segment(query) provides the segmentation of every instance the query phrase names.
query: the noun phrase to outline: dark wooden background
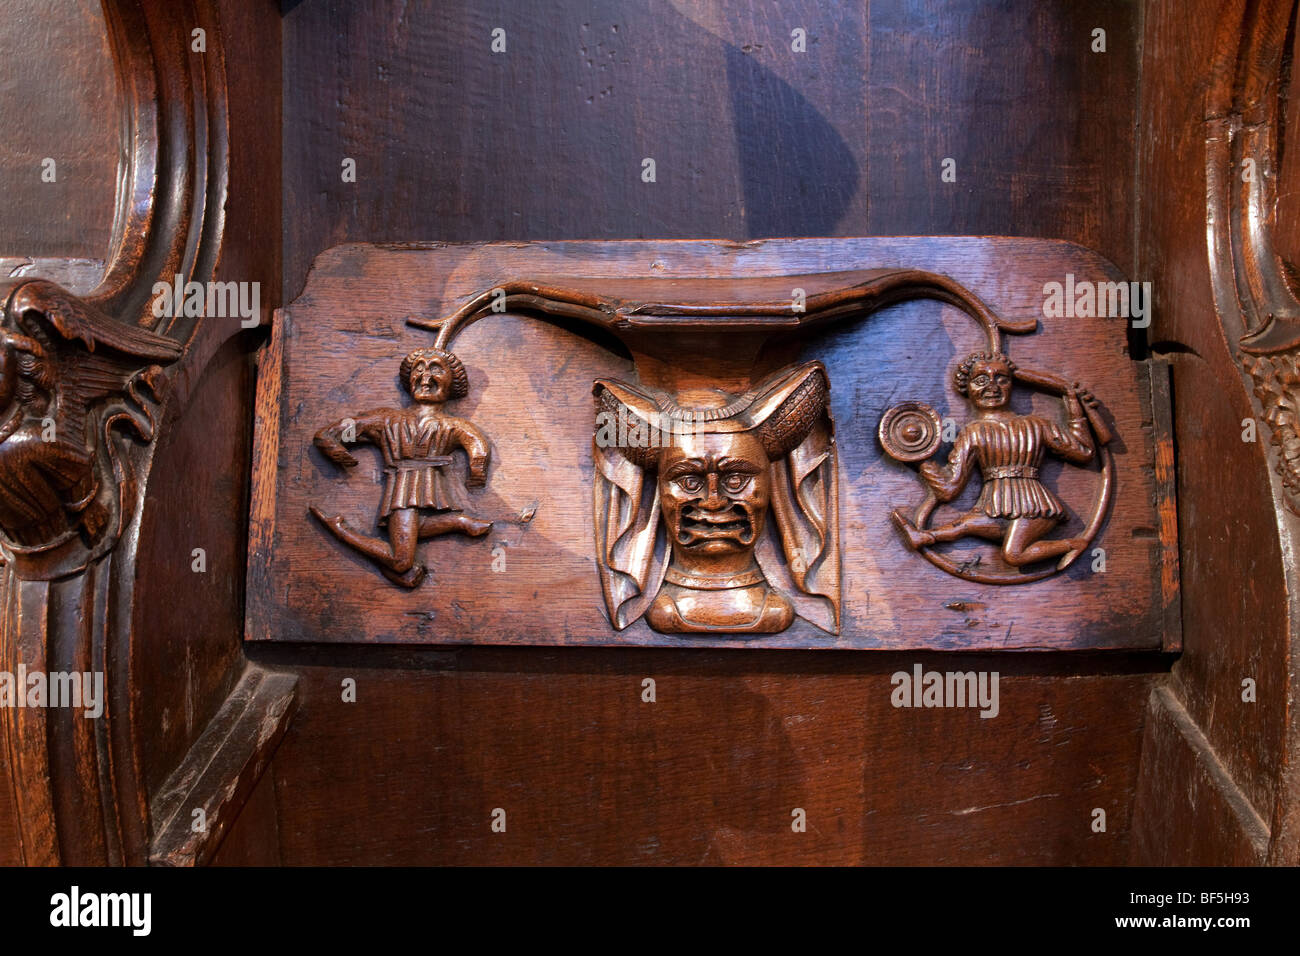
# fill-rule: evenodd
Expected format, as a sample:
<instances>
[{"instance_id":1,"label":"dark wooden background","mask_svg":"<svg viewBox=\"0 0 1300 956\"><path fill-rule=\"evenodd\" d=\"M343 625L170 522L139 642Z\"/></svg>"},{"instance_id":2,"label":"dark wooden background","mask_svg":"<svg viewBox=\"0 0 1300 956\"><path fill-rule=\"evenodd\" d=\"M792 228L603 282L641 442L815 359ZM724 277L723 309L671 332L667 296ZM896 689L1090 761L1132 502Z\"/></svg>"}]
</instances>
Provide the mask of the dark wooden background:
<instances>
[{"instance_id":1,"label":"dark wooden background","mask_svg":"<svg viewBox=\"0 0 1300 956\"><path fill-rule=\"evenodd\" d=\"M850 4L560 0L542 3L284 0L275 16L222 2L223 16L283 77L241 89L237 109L248 155L236 204L283 223L265 255L283 267L279 304L299 295L315 256L338 242L972 234L1059 238L1094 249L1135 279L1156 279L1160 316L1150 338L1175 355L1186 630L1184 659L1150 653L1022 656L713 650L248 646L250 659L299 674L302 704L272 767L219 854L219 862L354 863L1122 863L1215 858L1223 830L1187 822L1197 799L1213 821L1214 788L1190 796L1161 788L1164 770L1195 778L1171 744L1157 767L1139 761L1178 733L1144 718L1152 690L1172 679L1256 812L1267 818L1282 750L1284 696L1257 662L1283 653L1258 630L1282 611L1262 448L1223 448L1250 410L1243 390L1217 402L1234 369L1214 330L1205 259L1203 75L1219 5L1215 0L938 2ZM172 509L142 530L141 568L187 562L193 536L210 541L211 573L178 604L180 574L160 570L151 644L161 656L176 628L194 630L194 653L155 677L168 688L144 757L159 781L226 693L203 678L241 627L252 402L250 340L215 362L199 401L158 450L156 495ZM0 219L0 255L104 255L103 183L116 164L110 151L87 147L99 164L57 214ZM974 710L894 710L889 675L918 663L932 670L984 668L1001 672L1001 716L982 721ZM190 490L203 493L195 535L173 541L165 521L185 522ZM1235 701L1243 671L1259 677L1262 703L1244 711ZM65 115L19 129L80 131L86 121ZM6 154L0 166L5 191L30 168ZM98 38L70 33L69 47L93 58ZM791 808L808 811L808 833L790 832ZM808 30L808 53L790 52L792 28ZM507 53L490 53L490 30L506 29ZM495 807L507 809L507 833L488 828ZM656 679L658 703L640 702L645 677ZM657 183L640 181L644 157L656 159ZM340 702L344 679L357 680L357 703ZM340 181L343 158L356 159L357 182ZM956 159L956 183L940 181L942 159ZM1106 29L1106 53L1090 52L1095 27ZM1092 831L1094 808L1107 811L1106 832ZM0 848L11 811L0 805Z\"/></svg>"},{"instance_id":2,"label":"dark wooden background","mask_svg":"<svg viewBox=\"0 0 1300 956\"><path fill-rule=\"evenodd\" d=\"M1133 264L1134 148L1139 42L1138 8L1129 2L884 4L599 2L386 4L305 0L284 16L284 301L297 296L314 255L342 241L763 237L812 235L999 234L1069 239L1098 251L1127 271ZM1124 862L1147 685L1168 664L1151 656L985 663L1002 671L1003 716L982 721L974 711L904 711L889 707L890 673L918 661L941 670L971 667L971 659L911 654L888 660L835 653L511 649L255 649L249 655L300 668L306 698L274 766L286 862L960 862ZM340 681L351 675L360 685L358 705L340 703ZM506 29L507 54L489 53L490 30ZM507 808L508 833L490 833L489 813ZM790 811L809 810L809 832L791 833ZM1107 54L1089 52L1093 27L1107 29ZM656 678L659 703L640 702L642 678ZM808 30L808 53L791 53L790 31ZM1092 808L1107 809L1107 833L1090 831ZM341 182L341 158L356 159L357 183ZM657 183L640 182L642 158L655 158ZM940 182L943 158L956 159L957 182ZM717 19L683 11L719 7Z\"/></svg>"}]
</instances>

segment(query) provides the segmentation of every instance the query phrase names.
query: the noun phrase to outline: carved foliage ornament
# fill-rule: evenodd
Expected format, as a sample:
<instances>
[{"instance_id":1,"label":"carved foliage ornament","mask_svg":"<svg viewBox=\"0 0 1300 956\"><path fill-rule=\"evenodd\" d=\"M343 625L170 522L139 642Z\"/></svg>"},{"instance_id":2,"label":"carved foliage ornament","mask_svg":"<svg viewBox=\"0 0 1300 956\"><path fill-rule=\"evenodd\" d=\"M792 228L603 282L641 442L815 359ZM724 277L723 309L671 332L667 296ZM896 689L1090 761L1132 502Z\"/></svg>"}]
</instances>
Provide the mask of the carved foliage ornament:
<instances>
[{"instance_id":1,"label":"carved foliage ornament","mask_svg":"<svg viewBox=\"0 0 1300 956\"><path fill-rule=\"evenodd\" d=\"M1278 253L1274 235L1278 211L1278 156L1290 70L1287 39L1294 33L1298 7L1293 0L1263 0L1254 4L1224 4L1206 104L1207 211L1210 228L1210 267L1216 308L1228 339L1240 348L1239 357L1261 407L1259 418L1269 426L1276 455L1274 466L1282 485L1281 499L1292 513L1300 514L1300 278L1295 267Z\"/></svg>"}]
</instances>

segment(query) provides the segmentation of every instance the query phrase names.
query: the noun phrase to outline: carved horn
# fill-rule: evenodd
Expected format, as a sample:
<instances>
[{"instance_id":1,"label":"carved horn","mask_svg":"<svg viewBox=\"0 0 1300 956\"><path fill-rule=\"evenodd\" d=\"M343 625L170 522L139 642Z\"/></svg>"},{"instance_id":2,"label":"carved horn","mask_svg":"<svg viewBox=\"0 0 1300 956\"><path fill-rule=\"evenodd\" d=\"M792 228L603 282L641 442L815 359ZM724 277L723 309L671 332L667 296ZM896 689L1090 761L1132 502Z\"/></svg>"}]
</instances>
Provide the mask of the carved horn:
<instances>
[{"instance_id":1,"label":"carved horn","mask_svg":"<svg viewBox=\"0 0 1300 956\"><path fill-rule=\"evenodd\" d=\"M626 424L625 429L639 428L646 437L645 445L631 445L618 439L613 447L624 457L642 469L653 469L657 463L659 450L665 442L665 437L653 423L658 421L660 415L658 406L652 398L639 390L625 383L603 380L599 380L593 384L597 414L606 413L611 416L616 429L621 418ZM598 419L597 440L602 430Z\"/></svg>"},{"instance_id":2,"label":"carved horn","mask_svg":"<svg viewBox=\"0 0 1300 956\"><path fill-rule=\"evenodd\" d=\"M803 442L827 407L829 384L825 370L821 363L814 362L797 369L775 384L758 398L751 408L751 413L768 456L773 460L782 458Z\"/></svg>"}]
</instances>

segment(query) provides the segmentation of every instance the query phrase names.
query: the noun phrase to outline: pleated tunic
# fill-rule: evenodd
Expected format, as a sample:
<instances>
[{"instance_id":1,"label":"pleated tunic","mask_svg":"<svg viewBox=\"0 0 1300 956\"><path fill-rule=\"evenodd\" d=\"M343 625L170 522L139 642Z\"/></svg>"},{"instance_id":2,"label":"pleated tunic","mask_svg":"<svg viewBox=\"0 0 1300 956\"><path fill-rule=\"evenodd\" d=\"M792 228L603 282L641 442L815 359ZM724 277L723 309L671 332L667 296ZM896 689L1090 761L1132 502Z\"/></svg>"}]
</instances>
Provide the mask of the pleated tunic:
<instances>
[{"instance_id":1,"label":"pleated tunic","mask_svg":"<svg viewBox=\"0 0 1300 956\"><path fill-rule=\"evenodd\" d=\"M1040 482L1040 468L1047 449L1077 464L1089 460L1093 452L1089 427L1084 418L1074 419L1067 428L1039 416L1026 415L1002 419L977 419L963 428L949 456L950 491L954 496L964 486L973 466L979 466L984 485L975 507L990 517L1009 519L1029 517L1062 518L1067 514L1061 501Z\"/></svg>"},{"instance_id":2,"label":"pleated tunic","mask_svg":"<svg viewBox=\"0 0 1300 956\"><path fill-rule=\"evenodd\" d=\"M465 511L468 505L468 495L462 480L453 468L452 452L458 447L474 447L478 437L467 433L464 422L449 416L421 417L411 408L406 414L390 417L376 437L384 462L386 479L380 511L381 524L396 509L423 508L447 511Z\"/></svg>"}]
</instances>

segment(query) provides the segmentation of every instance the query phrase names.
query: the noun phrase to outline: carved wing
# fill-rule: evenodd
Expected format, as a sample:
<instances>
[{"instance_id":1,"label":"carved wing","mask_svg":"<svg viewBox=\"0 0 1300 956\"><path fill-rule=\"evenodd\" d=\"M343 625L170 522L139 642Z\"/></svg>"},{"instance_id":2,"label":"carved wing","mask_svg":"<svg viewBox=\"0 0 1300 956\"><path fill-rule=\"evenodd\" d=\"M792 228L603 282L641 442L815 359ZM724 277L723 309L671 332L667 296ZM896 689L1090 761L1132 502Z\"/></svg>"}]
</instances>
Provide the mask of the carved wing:
<instances>
[{"instance_id":1,"label":"carved wing","mask_svg":"<svg viewBox=\"0 0 1300 956\"><path fill-rule=\"evenodd\" d=\"M42 320L64 340L80 341L88 351L94 352L101 347L112 350L122 355L164 364L174 361L181 353L181 346L173 340L113 319L51 282L33 279L19 287L11 299L8 312L23 324L35 318Z\"/></svg>"},{"instance_id":2,"label":"carved wing","mask_svg":"<svg viewBox=\"0 0 1300 956\"><path fill-rule=\"evenodd\" d=\"M175 341L113 319L52 283L37 279L17 287L5 311L14 326L37 343L49 368L56 396L53 414L59 440L85 448L90 406L103 398L129 397L138 407L122 417L146 440L152 436L152 417L135 390L134 380L145 371L144 382L153 383L146 370L152 365L173 363L182 353L182 347Z\"/></svg>"}]
</instances>

